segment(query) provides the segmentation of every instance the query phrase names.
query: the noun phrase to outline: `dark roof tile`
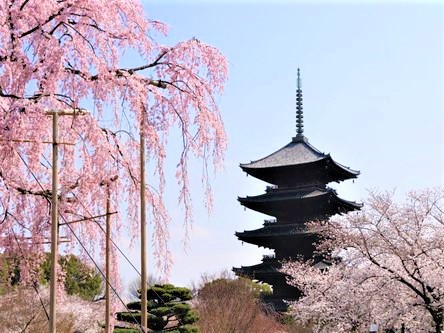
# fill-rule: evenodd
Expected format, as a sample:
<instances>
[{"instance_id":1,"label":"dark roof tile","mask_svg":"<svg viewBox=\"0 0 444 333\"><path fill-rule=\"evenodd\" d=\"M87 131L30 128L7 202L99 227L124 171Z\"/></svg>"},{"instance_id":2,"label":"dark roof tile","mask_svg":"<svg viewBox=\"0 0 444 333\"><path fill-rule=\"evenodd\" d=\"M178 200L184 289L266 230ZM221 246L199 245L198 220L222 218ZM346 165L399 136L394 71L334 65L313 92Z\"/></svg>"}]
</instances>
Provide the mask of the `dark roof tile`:
<instances>
[{"instance_id":1,"label":"dark roof tile","mask_svg":"<svg viewBox=\"0 0 444 333\"><path fill-rule=\"evenodd\" d=\"M252 168L264 168L284 166L301 164L313 162L324 158L327 156L308 143L308 140L304 137L294 140L282 148L271 154L261 159L249 163L241 164L241 167Z\"/></svg>"}]
</instances>

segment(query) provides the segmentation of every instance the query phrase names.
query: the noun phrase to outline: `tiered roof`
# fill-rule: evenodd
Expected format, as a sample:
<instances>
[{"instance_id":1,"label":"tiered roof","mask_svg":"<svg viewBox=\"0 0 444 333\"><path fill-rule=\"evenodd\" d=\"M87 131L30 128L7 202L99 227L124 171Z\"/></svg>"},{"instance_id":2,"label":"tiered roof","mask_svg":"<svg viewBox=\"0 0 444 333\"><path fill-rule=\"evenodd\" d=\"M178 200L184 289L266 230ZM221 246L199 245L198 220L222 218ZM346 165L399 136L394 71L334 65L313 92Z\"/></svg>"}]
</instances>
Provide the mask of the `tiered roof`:
<instances>
[{"instance_id":1,"label":"tiered roof","mask_svg":"<svg viewBox=\"0 0 444 333\"><path fill-rule=\"evenodd\" d=\"M356 178L360 172L347 167L333 160L330 154L324 154L310 144L307 138L301 135L294 137L290 143L273 153L261 159L248 163L240 164L242 170L251 175L272 184L278 184L290 181L288 176L292 176L290 182L310 182L328 183L334 181L342 181L347 179Z\"/></svg>"},{"instance_id":2,"label":"tiered roof","mask_svg":"<svg viewBox=\"0 0 444 333\"><path fill-rule=\"evenodd\" d=\"M296 100L297 109L296 116L296 135L291 142L275 152L261 159L240 165L243 171L276 186L268 186L264 194L254 196L238 197L239 201L243 206L268 215L276 217L276 220L266 220L262 228L235 233L238 239L253 244L270 248L275 250L275 256L264 256L262 263L251 266L242 266L232 270L238 275L245 275L273 285L273 295L267 298L279 312L286 309L284 299L295 300L300 296L300 292L295 288L286 284L286 275L280 272L282 265L281 260L287 260L298 257L307 259L314 258L315 266L323 270L331 264L321 256L314 257L315 243L320 235L305 228L305 222L328 219L332 215L345 213L362 208L362 204L342 199L337 194L335 190L325 185L331 182L338 182L348 179L357 178L359 172L334 161L330 154L325 154L311 145L303 134L302 94L300 82L300 75L298 70L298 86Z\"/></svg>"},{"instance_id":3,"label":"tiered roof","mask_svg":"<svg viewBox=\"0 0 444 333\"><path fill-rule=\"evenodd\" d=\"M340 214L361 208L362 204L346 200L338 197L336 192L333 188L312 186L312 187L277 189L271 190L263 194L255 196L239 197L238 199L243 206L262 213L284 219L290 218L292 221L305 222L316 219L324 219L336 214Z\"/></svg>"}]
</instances>

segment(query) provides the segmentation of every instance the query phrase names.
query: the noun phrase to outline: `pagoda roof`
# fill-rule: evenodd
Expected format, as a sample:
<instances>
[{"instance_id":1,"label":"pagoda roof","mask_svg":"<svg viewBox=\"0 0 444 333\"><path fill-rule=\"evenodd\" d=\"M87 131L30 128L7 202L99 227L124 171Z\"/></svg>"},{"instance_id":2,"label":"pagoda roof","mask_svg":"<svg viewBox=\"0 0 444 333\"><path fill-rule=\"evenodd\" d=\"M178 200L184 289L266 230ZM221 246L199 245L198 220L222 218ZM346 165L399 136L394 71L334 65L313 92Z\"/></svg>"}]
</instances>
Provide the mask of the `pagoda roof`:
<instances>
[{"instance_id":1,"label":"pagoda roof","mask_svg":"<svg viewBox=\"0 0 444 333\"><path fill-rule=\"evenodd\" d=\"M236 275L241 276L247 276L269 283L270 279L282 278L288 275L280 271L283 265L279 261L272 257L268 258L264 256L263 262L259 264L249 266L233 267L232 270ZM325 270L331 266L331 261L323 259L313 264L313 267L321 270Z\"/></svg>"},{"instance_id":2,"label":"pagoda roof","mask_svg":"<svg viewBox=\"0 0 444 333\"><path fill-rule=\"evenodd\" d=\"M240 166L245 172L250 173L254 176L262 179L266 181L268 180L256 175L259 169L270 169L290 167L302 167L311 165L311 164L325 160L334 169L340 174L346 175L339 178L341 179L356 178L360 173L360 172L347 167L333 160L330 154L324 154L309 143L307 138L301 135L293 138L291 142L286 145L275 152L261 159L253 161L249 163L241 163Z\"/></svg>"},{"instance_id":3,"label":"pagoda roof","mask_svg":"<svg viewBox=\"0 0 444 333\"><path fill-rule=\"evenodd\" d=\"M325 188L313 186L304 188L288 189L283 190L279 189L269 191L263 194L255 196L238 197L239 202L246 207L265 214L275 216L280 216L282 212L293 215L297 210L299 218L304 219L306 214L301 210L303 209L311 220L317 218L310 218L310 215L316 213L318 217L323 219L326 215L332 215L362 208L362 204L346 200L338 197L335 190L331 188ZM324 212L319 210L319 204L327 205Z\"/></svg>"},{"instance_id":4,"label":"pagoda roof","mask_svg":"<svg viewBox=\"0 0 444 333\"><path fill-rule=\"evenodd\" d=\"M319 234L315 232L299 228L295 224L291 225L285 225L281 226L260 228L260 229L241 232L236 232L235 234L239 240L265 248L274 249L280 258L285 252L286 255L299 256L306 258L309 258L314 250L313 244L318 240Z\"/></svg>"},{"instance_id":5,"label":"pagoda roof","mask_svg":"<svg viewBox=\"0 0 444 333\"><path fill-rule=\"evenodd\" d=\"M290 236L298 236L310 234L313 232L307 230L307 227L303 224L290 224L280 225L276 223L274 224L269 224L261 228L253 230L247 230L243 232L235 232L236 236L241 239L246 238L253 238L267 236L267 237Z\"/></svg>"},{"instance_id":6,"label":"pagoda roof","mask_svg":"<svg viewBox=\"0 0 444 333\"><path fill-rule=\"evenodd\" d=\"M317 233L310 231L302 224L291 224L285 225L266 226L259 229L240 232L234 232L238 239L244 242L272 249L284 248L289 249L296 254L303 255L303 253L299 252L305 248L302 244L312 244L317 239L318 235Z\"/></svg>"},{"instance_id":7,"label":"pagoda roof","mask_svg":"<svg viewBox=\"0 0 444 333\"><path fill-rule=\"evenodd\" d=\"M284 275L279 271L283 265L273 256L264 256L262 263L254 265L248 266L241 266L240 268L232 267L234 272L239 275L248 275L250 276L260 274Z\"/></svg>"},{"instance_id":8,"label":"pagoda roof","mask_svg":"<svg viewBox=\"0 0 444 333\"><path fill-rule=\"evenodd\" d=\"M301 188L280 189L278 188L274 189L271 189L267 192L263 194L255 196L246 196L245 198L239 197L238 199L241 203L246 202L278 201L284 200L299 199L303 199L322 196L330 194L334 194L336 197L336 191L330 187L325 188L314 186L309 187Z\"/></svg>"},{"instance_id":9,"label":"pagoda roof","mask_svg":"<svg viewBox=\"0 0 444 333\"><path fill-rule=\"evenodd\" d=\"M314 162L327 156L327 155L321 152L310 144L308 143L308 139L304 137L298 139L294 138L290 143L271 154L261 159L248 163L240 164L241 168L266 168L302 164Z\"/></svg>"}]
</instances>

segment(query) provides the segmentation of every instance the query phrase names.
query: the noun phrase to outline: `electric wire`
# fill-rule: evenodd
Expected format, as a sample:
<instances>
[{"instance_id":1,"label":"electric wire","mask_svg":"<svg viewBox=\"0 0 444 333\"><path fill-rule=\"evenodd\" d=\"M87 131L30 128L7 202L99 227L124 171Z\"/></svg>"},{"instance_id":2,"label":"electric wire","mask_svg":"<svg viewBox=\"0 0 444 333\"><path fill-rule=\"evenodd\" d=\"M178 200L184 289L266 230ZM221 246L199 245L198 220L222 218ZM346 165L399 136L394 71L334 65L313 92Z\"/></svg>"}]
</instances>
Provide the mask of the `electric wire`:
<instances>
[{"instance_id":1,"label":"electric wire","mask_svg":"<svg viewBox=\"0 0 444 333\"><path fill-rule=\"evenodd\" d=\"M117 291L112 285L93 258L72 228L69 224L64 224L70 229L70 230L74 237L75 237L79 244L88 256L102 276L107 284L108 284L114 293L125 308L131 315L133 319L136 324L140 328L143 333L145 333L145 331L141 324L137 320L127 306ZM42 185L29 166L18 151L16 151L20 158L27 168L39 186L43 191L45 190ZM63 219L65 223L67 222L63 215L58 212L58 215ZM45 197L49 204L51 204L50 198Z\"/></svg>"},{"instance_id":2,"label":"electric wire","mask_svg":"<svg viewBox=\"0 0 444 333\"><path fill-rule=\"evenodd\" d=\"M65 224L69 229L93 263L105 280L107 284L111 287L116 296L118 297L120 302L124 305L126 310L130 313L136 323L139 325L143 333L143 328L138 322L127 307L118 293L105 276L105 275L85 247L69 224L66 224L66 220L59 211L59 216L64 220ZM97 221L78 197L75 193L71 192L76 199L78 203L82 206L90 217L92 221L98 225L102 232L106 233L102 225ZM115 247L119 252L132 267L139 276L142 274L139 271L112 238L109 239ZM28 169L33 177L36 181L42 190L45 190L41 184L19 152L17 152L22 161ZM153 289L151 289L160 301L164 304L166 304L165 300ZM184 325L180 318L176 317L174 313L169 309L168 309L171 315L175 316L180 325ZM52 168L52 164L43 156L47 162ZM147 282L147 287L154 287ZM50 203L49 197L45 199Z\"/></svg>"},{"instance_id":3,"label":"electric wire","mask_svg":"<svg viewBox=\"0 0 444 333\"><path fill-rule=\"evenodd\" d=\"M132 267L141 278L141 274L131 261L124 253L121 249L114 241L111 237L110 240L119 252L127 261ZM87 213L91 217L93 222L97 224L102 231L102 232L106 233L106 231L100 223L95 220L97 219L92 218L92 215L86 207L79 199L77 195L75 193L71 192L73 195L78 201L80 205L84 208ZM150 285L147 281L146 283L148 287L150 287L153 292L162 303L164 304L168 303L153 289L152 290L153 285ZM182 321L178 318L176 316L176 318L180 325L184 325ZM169 309L170 314L174 316L176 315Z\"/></svg>"},{"instance_id":4,"label":"electric wire","mask_svg":"<svg viewBox=\"0 0 444 333\"><path fill-rule=\"evenodd\" d=\"M69 229L85 252L93 263L96 268L100 273L112 290L119 300L124 306L128 313L130 313L136 325L138 325L142 332L146 332L142 326L133 315L133 312L130 311L125 303L117 291L100 268L96 262L86 248L72 228L69 224L65 224ZM66 220L60 213L60 217L66 222Z\"/></svg>"},{"instance_id":5,"label":"electric wire","mask_svg":"<svg viewBox=\"0 0 444 333\"><path fill-rule=\"evenodd\" d=\"M100 223L94 218L92 214L79 198L72 190L71 193L73 196L86 212L90 219L100 228L102 232L106 234L106 231ZM137 268L131 261L124 253L121 249L115 242L111 237L110 240L115 247L119 252L132 267L139 276L140 277L141 277L141 273L140 272ZM168 303L153 289L152 288L153 286L148 283L148 280L146 283L148 287L150 287L153 292L162 303L164 304ZM52 167L52 163L44 156L43 157L49 165L51 167ZM176 318L180 325L185 325L181 322L180 318ZM170 314L174 316L176 315L169 309Z\"/></svg>"},{"instance_id":6,"label":"electric wire","mask_svg":"<svg viewBox=\"0 0 444 333\"><path fill-rule=\"evenodd\" d=\"M46 317L48 321L50 321L50 317L47 310L39 291L38 290L37 285L37 281L32 277L31 276L32 282L32 286L38 297L41 305L42 306ZM19 248L19 249L25 259L25 254L17 238L17 236L14 230L11 228L12 231L14 235L15 240ZM27 261L29 260L24 259Z\"/></svg>"},{"instance_id":7,"label":"electric wire","mask_svg":"<svg viewBox=\"0 0 444 333\"><path fill-rule=\"evenodd\" d=\"M47 310L43 300L37 287L38 283L31 275L31 278L32 286L37 295L39 299L39 301L44 311L46 317L48 321L50 321L50 317ZM16 242L22 255L23 255L25 261L27 262L29 260L25 259L25 254L23 250L15 232L13 228L11 228L11 230L14 235L15 242ZM20 224L20 222L12 215L10 213L6 212L6 218L8 215L10 216Z\"/></svg>"}]
</instances>

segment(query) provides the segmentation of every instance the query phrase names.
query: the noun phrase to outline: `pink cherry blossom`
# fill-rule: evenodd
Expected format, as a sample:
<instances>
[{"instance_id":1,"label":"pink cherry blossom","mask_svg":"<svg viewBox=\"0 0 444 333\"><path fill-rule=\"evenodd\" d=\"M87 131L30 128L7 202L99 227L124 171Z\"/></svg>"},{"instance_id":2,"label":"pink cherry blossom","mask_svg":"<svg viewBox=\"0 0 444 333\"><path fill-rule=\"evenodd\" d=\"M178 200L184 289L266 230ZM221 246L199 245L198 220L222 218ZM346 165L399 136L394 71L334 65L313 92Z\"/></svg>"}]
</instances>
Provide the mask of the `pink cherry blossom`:
<instances>
[{"instance_id":1,"label":"pink cherry blossom","mask_svg":"<svg viewBox=\"0 0 444 333\"><path fill-rule=\"evenodd\" d=\"M205 165L212 164L216 169L221 166L227 141L222 120L215 99L222 92L227 76L227 62L218 50L194 38L172 46L159 45L155 40L156 34L167 34L166 25L147 18L140 3L135 0L50 0L0 0L0 251L21 251L28 257L46 251L50 233L51 161L51 118L44 113L49 110L91 109L91 114L84 116L60 116L60 172L60 235L69 241L67 250L83 251L74 236L73 231L90 253L103 254L104 234L101 229L102 220L68 224L64 222L105 214L106 186L110 187L112 203L118 214L112 215L114 240L125 225L134 238L139 234L139 149L138 132L144 133L149 163L157 172L149 176L146 196L154 227L153 240L157 265L167 273L172 261L168 248L170 219L163 200L166 178L164 172L167 138L172 127L180 130L182 151L177 160L177 181L180 187L179 202L184 206L186 230L192 218L187 159L193 156L203 159ZM134 54L138 62L130 66L122 66L125 54ZM208 175L203 172L203 183L209 193ZM211 205L211 195L206 202Z\"/></svg>"},{"instance_id":2,"label":"pink cherry blossom","mask_svg":"<svg viewBox=\"0 0 444 333\"><path fill-rule=\"evenodd\" d=\"M292 312L297 319L306 323L313 322L317 332L361 330L365 331L371 323L376 323L387 329L400 329L403 325L412 332L439 332L443 329L444 299L444 220L444 189L438 188L408 193L406 203L400 204L393 199L393 193L371 193L362 211L333 219L321 226L317 222L318 231L328 237L318 246L321 252L331 251L333 256L341 259L322 272L308 263L295 262L286 264L284 271L290 275L289 283L301 289L304 295L299 301L292 304Z\"/></svg>"}]
</instances>

